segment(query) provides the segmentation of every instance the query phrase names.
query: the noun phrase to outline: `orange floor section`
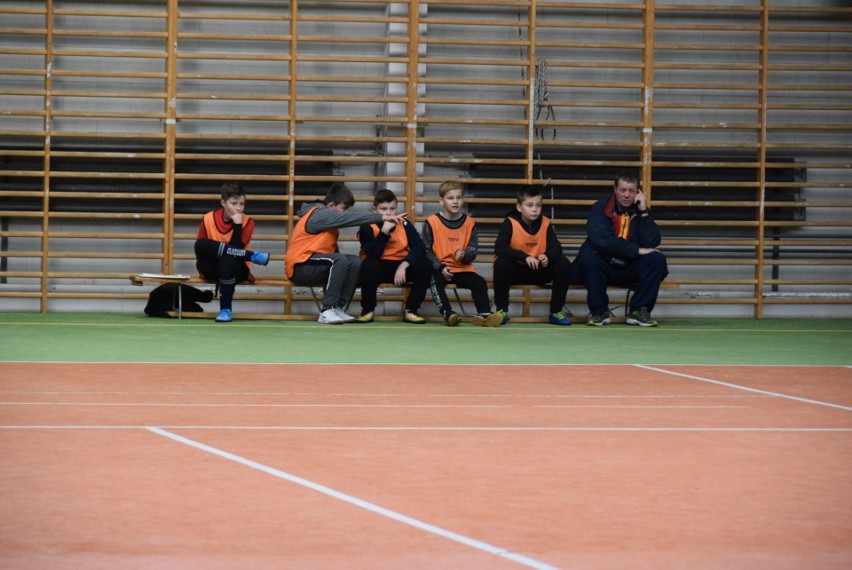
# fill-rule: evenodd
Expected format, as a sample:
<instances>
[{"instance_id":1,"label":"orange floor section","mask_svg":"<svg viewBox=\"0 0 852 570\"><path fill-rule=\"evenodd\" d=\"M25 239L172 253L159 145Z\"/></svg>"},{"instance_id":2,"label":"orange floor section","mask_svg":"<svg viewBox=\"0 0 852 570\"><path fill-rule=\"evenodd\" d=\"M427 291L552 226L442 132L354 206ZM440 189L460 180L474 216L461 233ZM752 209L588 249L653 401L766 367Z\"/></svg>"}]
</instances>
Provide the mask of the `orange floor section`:
<instances>
[{"instance_id":1,"label":"orange floor section","mask_svg":"<svg viewBox=\"0 0 852 570\"><path fill-rule=\"evenodd\" d=\"M754 367L281 365L0 364L0 486L0 568L423 568L497 569L504 568L848 568L852 559L852 369L840 367ZM230 459L162 435L173 434L231 455ZM336 497L275 474L282 474L339 493ZM343 496L400 516L402 520L347 502ZM410 521L430 525L447 535L411 525Z\"/></svg>"}]
</instances>

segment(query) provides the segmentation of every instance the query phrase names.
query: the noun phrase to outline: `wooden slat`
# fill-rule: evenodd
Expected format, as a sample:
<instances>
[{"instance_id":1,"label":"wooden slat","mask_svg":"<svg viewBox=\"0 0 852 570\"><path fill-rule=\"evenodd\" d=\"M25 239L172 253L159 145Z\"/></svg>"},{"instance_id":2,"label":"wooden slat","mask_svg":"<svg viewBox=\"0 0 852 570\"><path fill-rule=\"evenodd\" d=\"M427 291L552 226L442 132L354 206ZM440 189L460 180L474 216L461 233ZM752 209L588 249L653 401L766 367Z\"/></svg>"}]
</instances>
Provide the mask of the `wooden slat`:
<instances>
[{"instance_id":1,"label":"wooden slat","mask_svg":"<svg viewBox=\"0 0 852 570\"><path fill-rule=\"evenodd\" d=\"M93 37L116 38L146 38L163 39L167 37L165 32L153 32L122 30L118 31L106 30L63 29L58 29L54 31L54 36L63 37Z\"/></svg>"},{"instance_id":2,"label":"wooden slat","mask_svg":"<svg viewBox=\"0 0 852 570\"><path fill-rule=\"evenodd\" d=\"M81 9L53 8L53 15L74 16L103 17L112 18L140 18L163 19L167 18L167 12L153 11L145 11L117 10L108 8L104 9L91 10Z\"/></svg>"}]
</instances>

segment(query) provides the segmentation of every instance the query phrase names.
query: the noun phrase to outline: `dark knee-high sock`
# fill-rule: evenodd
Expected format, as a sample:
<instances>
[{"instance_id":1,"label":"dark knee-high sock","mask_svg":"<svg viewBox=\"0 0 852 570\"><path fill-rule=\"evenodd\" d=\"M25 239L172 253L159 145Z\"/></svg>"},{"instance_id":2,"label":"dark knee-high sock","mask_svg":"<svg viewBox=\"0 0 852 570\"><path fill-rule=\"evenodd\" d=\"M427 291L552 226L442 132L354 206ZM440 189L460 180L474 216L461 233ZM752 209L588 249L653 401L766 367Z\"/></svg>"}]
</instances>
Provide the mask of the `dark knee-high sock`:
<instances>
[{"instance_id":1,"label":"dark knee-high sock","mask_svg":"<svg viewBox=\"0 0 852 570\"><path fill-rule=\"evenodd\" d=\"M220 305L220 309L231 309L233 297L235 292L236 284L236 280L231 280L227 281L219 281Z\"/></svg>"}]
</instances>

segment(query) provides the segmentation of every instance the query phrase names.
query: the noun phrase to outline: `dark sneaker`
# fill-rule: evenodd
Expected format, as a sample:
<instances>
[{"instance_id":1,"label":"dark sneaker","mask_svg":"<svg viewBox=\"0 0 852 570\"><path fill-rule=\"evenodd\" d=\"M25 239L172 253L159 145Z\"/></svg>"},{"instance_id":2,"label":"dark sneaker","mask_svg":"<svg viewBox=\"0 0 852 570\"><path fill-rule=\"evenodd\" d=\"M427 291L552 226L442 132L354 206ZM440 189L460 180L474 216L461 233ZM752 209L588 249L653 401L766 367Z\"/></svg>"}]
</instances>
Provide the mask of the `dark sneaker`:
<instances>
[{"instance_id":1,"label":"dark sneaker","mask_svg":"<svg viewBox=\"0 0 852 570\"><path fill-rule=\"evenodd\" d=\"M219 313L215 319L215 322L230 322L233 320L232 311L231 309L221 309Z\"/></svg>"},{"instance_id":2,"label":"dark sneaker","mask_svg":"<svg viewBox=\"0 0 852 570\"><path fill-rule=\"evenodd\" d=\"M628 325L631 325L645 327L656 327L658 322L652 319L648 310L646 307L641 307L640 309L630 312L627 317L626 321Z\"/></svg>"},{"instance_id":3,"label":"dark sneaker","mask_svg":"<svg viewBox=\"0 0 852 570\"><path fill-rule=\"evenodd\" d=\"M409 323L418 324L422 324L426 322L425 318L412 311L406 310L403 315L403 321Z\"/></svg>"},{"instance_id":4,"label":"dark sneaker","mask_svg":"<svg viewBox=\"0 0 852 570\"><path fill-rule=\"evenodd\" d=\"M258 265L263 266L268 265L270 254L265 252L254 252L249 260L254 264Z\"/></svg>"},{"instance_id":5,"label":"dark sneaker","mask_svg":"<svg viewBox=\"0 0 852 570\"><path fill-rule=\"evenodd\" d=\"M610 314L608 313L604 313L590 316L587 322L587 325L592 326L603 326L607 325L611 323Z\"/></svg>"},{"instance_id":6,"label":"dark sneaker","mask_svg":"<svg viewBox=\"0 0 852 570\"><path fill-rule=\"evenodd\" d=\"M549 323L551 324L563 326L570 326L571 322L570 317L563 311L559 311L550 315L549 319Z\"/></svg>"},{"instance_id":7,"label":"dark sneaker","mask_svg":"<svg viewBox=\"0 0 852 570\"><path fill-rule=\"evenodd\" d=\"M374 321L374 311L368 311L370 312L363 313L359 316L354 318L356 323L369 323Z\"/></svg>"},{"instance_id":8,"label":"dark sneaker","mask_svg":"<svg viewBox=\"0 0 852 570\"><path fill-rule=\"evenodd\" d=\"M446 321L447 326L453 327L457 326L460 322L461 318L459 314L454 312L450 312L444 317L445 323Z\"/></svg>"}]
</instances>

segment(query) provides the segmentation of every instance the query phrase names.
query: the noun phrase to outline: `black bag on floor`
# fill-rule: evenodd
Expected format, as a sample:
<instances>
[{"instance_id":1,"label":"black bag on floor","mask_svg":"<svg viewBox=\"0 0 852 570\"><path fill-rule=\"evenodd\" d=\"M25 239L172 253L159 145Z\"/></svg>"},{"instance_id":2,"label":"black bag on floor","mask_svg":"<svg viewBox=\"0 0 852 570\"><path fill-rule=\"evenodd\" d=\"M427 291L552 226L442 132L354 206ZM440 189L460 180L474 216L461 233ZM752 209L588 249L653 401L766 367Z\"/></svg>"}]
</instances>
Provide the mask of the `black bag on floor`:
<instances>
[{"instance_id":1,"label":"black bag on floor","mask_svg":"<svg viewBox=\"0 0 852 570\"><path fill-rule=\"evenodd\" d=\"M213 300L214 292L209 290L204 291L183 283L164 283L151 291L148 298L148 302L144 310L145 314L149 316L169 318L168 311L177 311L178 287L180 287L181 299L183 312L204 312L204 309L197 303L207 303Z\"/></svg>"}]
</instances>

